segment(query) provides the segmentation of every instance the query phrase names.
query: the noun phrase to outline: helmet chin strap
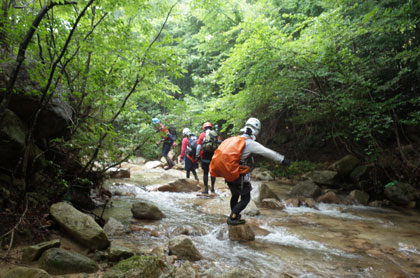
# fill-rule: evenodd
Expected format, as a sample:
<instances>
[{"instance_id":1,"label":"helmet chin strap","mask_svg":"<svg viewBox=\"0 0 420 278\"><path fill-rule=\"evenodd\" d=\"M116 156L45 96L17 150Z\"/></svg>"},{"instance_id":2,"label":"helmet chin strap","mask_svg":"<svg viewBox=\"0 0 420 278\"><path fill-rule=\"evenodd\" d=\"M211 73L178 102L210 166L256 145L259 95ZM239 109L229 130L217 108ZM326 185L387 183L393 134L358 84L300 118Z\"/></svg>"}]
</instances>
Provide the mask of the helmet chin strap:
<instances>
[{"instance_id":1,"label":"helmet chin strap","mask_svg":"<svg viewBox=\"0 0 420 278\"><path fill-rule=\"evenodd\" d=\"M256 139L256 130L252 127L248 126L244 126L246 127L243 127L240 131L249 136L255 141ZM248 128L249 129L252 131L252 134L250 134L246 133Z\"/></svg>"}]
</instances>

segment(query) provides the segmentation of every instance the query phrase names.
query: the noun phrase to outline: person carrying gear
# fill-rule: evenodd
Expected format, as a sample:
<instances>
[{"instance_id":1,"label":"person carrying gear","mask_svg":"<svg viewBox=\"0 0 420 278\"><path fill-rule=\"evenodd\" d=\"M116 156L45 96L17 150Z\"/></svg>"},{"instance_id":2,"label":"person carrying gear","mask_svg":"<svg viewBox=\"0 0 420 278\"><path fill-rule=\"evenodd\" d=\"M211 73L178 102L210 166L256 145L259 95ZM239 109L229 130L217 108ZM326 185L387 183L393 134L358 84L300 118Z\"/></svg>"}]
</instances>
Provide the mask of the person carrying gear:
<instances>
[{"instance_id":1,"label":"person carrying gear","mask_svg":"<svg viewBox=\"0 0 420 278\"><path fill-rule=\"evenodd\" d=\"M181 153L179 157L179 160L184 159L184 168L186 171L186 177L189 178L190 176L190 172L192 172L194 176L195 180L199 181L196 171L198 167L196 156L197 136L191 133L190 129L188 128L184 128L183 131L183 135L184 137L182 141L181 149Z\"/></svg>"},{"instance_id":2,"label":"person carrying gear","mask_svg":"<svg viewBox=\"0 0 420 278\"><path fill-rule=\"evenodd\" d=\"M244 135L231 137L222 142L215 152L210 164L210 175L216 177L224 177L232 194L230 204L231 212L227 220L227 225L235 225L244 224L245 220L241 219L241 213L247 206L251 198L251 193L252 188L250 180L250 168L247 159L252 157L255 154L261 155L274 161L280 164L290 165L290 161L282 155L270 149L255 141L256 137L259 133L261 129L261 124L259 120L255 118L249 118L241 131Z\"/></svg>"},{"instance_id":3,"label":"person carrying gear","mask_svg":"<svg viewBox=\"0 0 420 278\"><path fill-rule=\"evenodd\" d=\"M205 122L203 125L203 131L200 135L198 140L197 145L196 157L200 159L201 161L201 166L203 170L203 177L204 189L203 194L208 194L208 184L209 166L211 162L214 152L214 150L208 149L204 149L203 146L203 142L206 137L212 130L212 124L209 122ZM215 186L216 179L215 177L211 176L211 193L215 193L214 184Z\"/></svg>"},{"instance_id":4,"label":"person carrying gear","mask_svg":"<svg viewBox=\"0 0 420 278\"><path fill-rule=\"evenodd\" d=\"M171 147L175 142L175 140L172 135L166 127L162 124L158 118L154 118L152 119L153 127L160 136L161 140L156 143L158 146L162 142L163 142L162 151L162 156L164 157L168 165L163 169L167 170L171 169L175 164L169 157L168 155Z\"/></svg>"}]
</instances>

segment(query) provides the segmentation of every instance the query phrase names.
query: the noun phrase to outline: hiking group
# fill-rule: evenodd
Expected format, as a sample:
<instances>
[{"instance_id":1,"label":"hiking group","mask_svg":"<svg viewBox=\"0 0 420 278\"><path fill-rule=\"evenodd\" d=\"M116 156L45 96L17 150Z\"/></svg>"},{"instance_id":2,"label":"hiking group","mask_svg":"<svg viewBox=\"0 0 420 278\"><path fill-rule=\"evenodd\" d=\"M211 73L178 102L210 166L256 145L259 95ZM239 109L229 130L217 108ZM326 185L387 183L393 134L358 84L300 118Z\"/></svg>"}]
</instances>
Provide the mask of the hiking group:
<instances>
[{"instance_id":1,"label":"hiking group","mask_svg":"<svg viewBox=\"0 0 420 278\"><path fill-rule=\"evenodd\" d=\"M282 155L264 146L256 141L256 137L259 133L261 129L261 124L259 120L255 118L249 118L241 130L242 135L231 137L222 141L210 122L203 123L203 131L198 137L191 132L189 128L184 128L181 152L179 159L184 159L184 167L188 179L192 171L195 179L199 181L196 170L200 161L203 172L204 194L208 194L208 177L209 173L211 177L211 193L215 193L215 187L216 177L223 177L229 188L231 193L230 206L231 212L227 219L227 225L234 225L244 224L245 220L241 218L241 213L246 207L251 199L251 192L252 188L250 174L251 169L254 163L253 155L260 155L284 165L290 165L290 161ZM171 133L158 122L159 126L155 126L156 130L161 134L164 143L162 151L162 155L167 160L169 169L173 167L173 163L167 155L174 141Z\"/></svg>"}]
</instances>

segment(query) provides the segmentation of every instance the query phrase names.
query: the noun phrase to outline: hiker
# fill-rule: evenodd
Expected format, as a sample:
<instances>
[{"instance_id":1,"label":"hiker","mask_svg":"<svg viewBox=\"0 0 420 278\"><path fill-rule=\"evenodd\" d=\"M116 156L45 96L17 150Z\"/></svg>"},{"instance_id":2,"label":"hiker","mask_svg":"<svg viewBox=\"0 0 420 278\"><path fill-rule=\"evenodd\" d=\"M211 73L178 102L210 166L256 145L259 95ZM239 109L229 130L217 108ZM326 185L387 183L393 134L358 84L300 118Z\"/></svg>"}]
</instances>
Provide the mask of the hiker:
<instances>
[{"instance_id":1,"label":"hiker","mask_svg":"<svg viewBox=\"0 0 420 278\"><path fill-rule=\"evenodd\" d=\"M203 131L200 135L197 144L197 148L196 157L201 160L201 166L203 170L203 177L204 189L203 194L208 194L208 184L209 166L211 162L214 152L217 148L220 143L220 138L217 134L213 129L211 122L205 122L203 125ZM216 178L217 177L211 176L211 193L215 193L214 184L215 186Z\"/></svg>"},{"instance_id":2,"label":"hiker","mask_svg":"<svg viewBox=\"0 0 420 278\"><path fill-rule=\"evenodd\" d=\"M163 169L167 170L171 169L175 164L168 156L171 146L175 144L175 141L172 135L166 127L162 124L158 118L153 118L152 120L153 126L157 133L159 133L161 140L156 143L158 146L162 142L163 142L162 151L162 156L164 157L168 165Z\"/></svg>"},{"instance_id":3,"label":"hiker","mask_svg":"<svg viewBox=\"0 0 420 278\"><path fill-rule=\"evenodd\" d=\"M232 196L230 202L231 212L227 220L227 225L235 225L244 224L245 220L241 219L241 213L247 206L251 198L251 193L252 187L250 181L250 162L246 159L251 158L253 154L258 154L270 159L280 164L290 165L290 161L282 155L272 150L267 148L255 141L256 137L260 131L261 127L260 121L255 118L249 118L241 131L244 135L231 137L223 141L215 152L210 165L210 172L212 176L219 177L224 177L231 192Z\"/></svg>"},{"instance_id":4,"label":"hiker","mask_svg":"<svg viewBox=\"0 0 420 278\"><path fill-rule=\"evenodd\" d=\"M184 168L186 171L186 178L190 178L190 172L192 172L194 176L195 180L199 181L196 171L198 167L196 156L197 136L192 133L191 132L189 128L184 128L183 131L183 135L184 137L182 141L181 148L181 153L179 157L179 160L184 159Z\"/></svg>"}]
</instances>

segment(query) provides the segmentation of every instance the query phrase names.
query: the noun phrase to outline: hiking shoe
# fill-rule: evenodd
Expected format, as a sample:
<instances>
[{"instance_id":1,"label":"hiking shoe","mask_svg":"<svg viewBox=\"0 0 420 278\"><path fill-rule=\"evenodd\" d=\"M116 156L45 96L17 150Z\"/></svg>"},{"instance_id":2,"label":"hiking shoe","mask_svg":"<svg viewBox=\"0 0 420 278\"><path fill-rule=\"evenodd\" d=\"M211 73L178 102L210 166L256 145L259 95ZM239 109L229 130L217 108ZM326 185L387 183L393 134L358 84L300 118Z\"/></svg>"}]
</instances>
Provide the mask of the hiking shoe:
<instances>
[{"instance_id":1,"label":"hiking shoe","mask_svg":"<svg viewBox=\"0 0 420 278\"><path fill-rule=\"evenodd\" d=\"M167 166L163 168L165 169L163 170L168 170L174 167L172 166Z\"/></svg>"},{"instance_id":2,"label":"hiking shoe","mask_svg":"<svg viewBox=\"0 0 420 278\"><path fill-rule=\"evenodd\" d=\"M232 225L233 226L238 225L245 224L245 220L236 218L234 219L233 219L229 217L228 216L227 223L228 225Z\"/></svg>"},{"instance_id":3,"label":"hiking shoe","mask_svg":"<svg viewBox=\"0 0 420 278\"><path fill-rule=\"evenodd\" d=\"M201 193L204 194L208 194L208 190L205 190Z\"/></svg>"}]
</instances>

